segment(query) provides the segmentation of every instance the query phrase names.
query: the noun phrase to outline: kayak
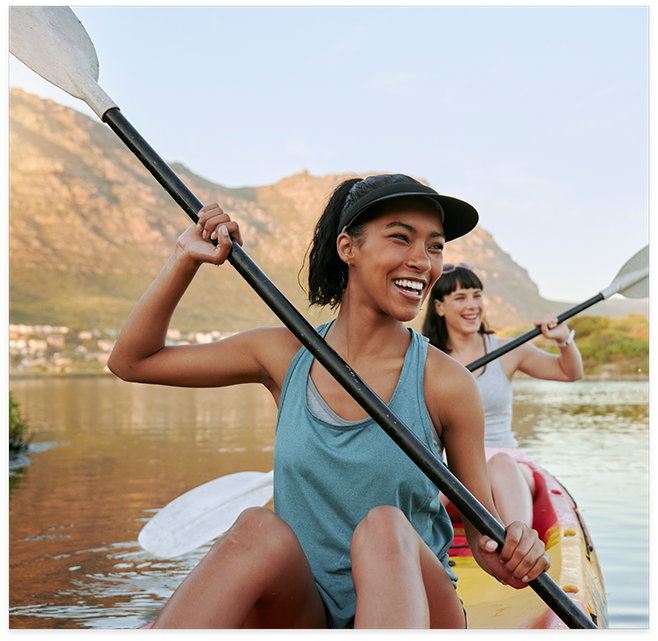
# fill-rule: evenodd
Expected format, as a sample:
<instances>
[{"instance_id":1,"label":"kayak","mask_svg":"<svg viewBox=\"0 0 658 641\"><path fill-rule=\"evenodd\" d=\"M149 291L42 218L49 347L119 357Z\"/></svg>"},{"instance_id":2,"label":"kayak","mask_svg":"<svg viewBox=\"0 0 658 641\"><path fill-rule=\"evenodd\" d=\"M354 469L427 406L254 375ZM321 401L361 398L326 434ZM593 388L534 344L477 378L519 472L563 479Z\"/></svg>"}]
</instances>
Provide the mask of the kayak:
<instances>
[{"instance_id":1,"label":"kayak","mask_svg":"<svg viewBox=\"0 0 658 641\"><path fill-rule=\"evenodd\" d=\"M575 502L566 489L548 472L525 457L524 461L532 468L536 488L534 504L533 526L543 541L553 564L547 573L581 610L589 616L598 628L608 628L607 605L602 574L588 530ZM451 565L458 576L457 591L464 604L469 629L553 629L568 628L531 588L518 590L502 584L482 570L474 559L466 540L460 514L450 503L447 508L453 524L454 540L449 552Z\"/></svg>"},{"instance_id":2,"label":"kayak","mask_svg":"<svg viewBox=\"0 0 658 641\"><path fill-rule=\"evenodd\" d=\"M608 628L607 606L602 575L590 535L574 501L568 492L555 478L520 451L504 448L506 452L525 463L532 469L535 485L533 524L551 557L552 564L548 574L574 602L600 628ZM468 629L557 629L568 628L531 588L519 590L503 585L482 570L475 561L466 540L460 514L452 504L447 504L447 509L453 524L454 540L449 550L450 562L458 577L457 592L466 608ZM154 623L148 623L143 629L151 628Z\"/></svg>"}]
</instances>

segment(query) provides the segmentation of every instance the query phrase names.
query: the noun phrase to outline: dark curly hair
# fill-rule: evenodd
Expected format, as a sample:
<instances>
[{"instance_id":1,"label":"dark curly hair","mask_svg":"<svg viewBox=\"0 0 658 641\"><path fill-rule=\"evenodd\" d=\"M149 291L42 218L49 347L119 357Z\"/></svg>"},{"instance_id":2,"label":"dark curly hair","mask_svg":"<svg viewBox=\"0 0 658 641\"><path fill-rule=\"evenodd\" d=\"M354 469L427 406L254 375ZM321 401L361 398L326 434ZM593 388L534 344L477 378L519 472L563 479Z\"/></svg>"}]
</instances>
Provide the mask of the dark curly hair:
<instances>
[{"instance_id":1,"label":"dark curly hair","mask_svg":"<svg viewBox=\"0 0 658 641\"><path fill-rule=\"evenodd\" d=\"M428 298L428 306L422 329L422 333L429 339L431 344L447 354L451 351L447 346L448 340L448 334L445 319L438 314L434 303L437 299L442 303L445 297L460 288L483 290L483 285L480 279L472 270L458 266L454 270L442 275L437 281L433 287ZM493 334L494 332L488 328L487 322L483 319L478 330L480 334Z\"/></svg>"}]
</instances>

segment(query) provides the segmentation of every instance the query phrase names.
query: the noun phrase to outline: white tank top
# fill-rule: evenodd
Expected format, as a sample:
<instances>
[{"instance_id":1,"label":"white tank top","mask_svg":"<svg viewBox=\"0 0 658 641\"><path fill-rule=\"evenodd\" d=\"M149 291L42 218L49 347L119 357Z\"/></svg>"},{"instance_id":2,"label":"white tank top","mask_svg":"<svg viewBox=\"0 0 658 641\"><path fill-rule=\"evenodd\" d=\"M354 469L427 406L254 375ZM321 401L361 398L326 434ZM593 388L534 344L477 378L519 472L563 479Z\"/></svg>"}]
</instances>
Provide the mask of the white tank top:
<instances>
[{"instance_id":1,"label":"white tank top","mask_svg":"<svg viewBox=\"0 0 658 641\"><path fill-rule=\"evenodd\" d=\"M484 406L485 422L485 446L496 447L518 447L518 443L513 434L511 425L512 417L513 391L512 384L505 374L501 366L500 357L487 364L485 371L476 380ZM491 351L497 349L499 342L498 337L490 334Z\"/></svg>"}]
</instances>

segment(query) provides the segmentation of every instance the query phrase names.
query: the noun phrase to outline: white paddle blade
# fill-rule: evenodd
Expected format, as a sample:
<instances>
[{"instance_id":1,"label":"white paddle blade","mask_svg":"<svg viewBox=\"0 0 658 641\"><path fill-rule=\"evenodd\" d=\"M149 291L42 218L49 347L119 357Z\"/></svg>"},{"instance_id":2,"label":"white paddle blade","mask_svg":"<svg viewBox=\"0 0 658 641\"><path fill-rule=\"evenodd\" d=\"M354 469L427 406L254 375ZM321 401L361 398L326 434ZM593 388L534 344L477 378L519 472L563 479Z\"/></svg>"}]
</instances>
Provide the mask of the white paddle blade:
<instances>
[{"instance_id":1,"label":"white paddle blade","mask_svg":"<svg viewBox=\"0 0 658 641\"><path fill-rule=\"evenodd\" d=\"M225 532L235 521L242 511L248 508L267 505L273 495L273 471L266 473L247 471L221 477L197 487L178 497L162 509L144 526L138 537L138 541L142 548L160 558L173 558L186 553L204 544Z\"/></svg>"},{"instance_id":2,"label":"white paddle blade","mask_svg":"<svg viewBox=\"0 0 658 641\"><path fill-rule=\"evenodd\" d=\"M9 46L11 53L43 78L73 96L86 102L101 119L106 110L117 106L98 85L99 66L94 46L82 24L69 7L57 6L32 7L28 6L15 6L9 8Z\"/></svg>"},{"instance_id":3,"label":"white paddle blade","mask_svg":"<svg viewBox=\"0 0 658 641\"><path fill-rule=\"evenodd\" d=\"M612 284L607 288L601 292L606 298L615 293L619 293L628 298L639 299L647 298L649 295L649 247L647 245L630 258L619 271Z\"/></svg>"}]
</instances>

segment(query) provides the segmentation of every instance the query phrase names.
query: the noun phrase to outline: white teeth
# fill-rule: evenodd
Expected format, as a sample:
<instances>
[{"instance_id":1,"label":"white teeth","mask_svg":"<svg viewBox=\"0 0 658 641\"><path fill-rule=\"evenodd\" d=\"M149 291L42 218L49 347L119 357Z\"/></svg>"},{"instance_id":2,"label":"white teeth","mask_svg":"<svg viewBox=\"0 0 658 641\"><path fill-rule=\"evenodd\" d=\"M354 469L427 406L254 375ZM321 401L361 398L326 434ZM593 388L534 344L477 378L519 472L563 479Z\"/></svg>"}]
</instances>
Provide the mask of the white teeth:
<instances>
[{"instance_id":1,"label":"white teeth","mask_svg":"<svg viewBox=\"0 0 658 641\"><path fill-rule=\"evenodd\" d=\"M424 285L420 282L403 279L399 279L394 281L395 284L399 286L417 290L422 291Z\"/></svg>"}]
</instances>

